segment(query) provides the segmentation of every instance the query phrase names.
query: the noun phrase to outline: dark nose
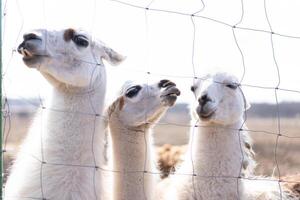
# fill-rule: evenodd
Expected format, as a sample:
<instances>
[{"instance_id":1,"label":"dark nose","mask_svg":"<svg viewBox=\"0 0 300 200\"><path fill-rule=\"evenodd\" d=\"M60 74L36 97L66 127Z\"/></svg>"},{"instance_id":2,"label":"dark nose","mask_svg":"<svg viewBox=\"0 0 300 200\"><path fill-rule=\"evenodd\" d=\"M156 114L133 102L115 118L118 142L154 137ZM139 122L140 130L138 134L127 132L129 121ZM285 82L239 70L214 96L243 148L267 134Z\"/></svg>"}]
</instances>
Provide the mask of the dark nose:
<instances>
[{"instance_id":1,"label":"dark nose","mask_svg":"<svg viewBox=\"0 0 300 200\"><path fill-rule=\"evenodd\" d=\"M25 49L30 48L28 47L29 45L28 46L27 41L32 40L41 40L41 39L37 34L33 33L27 33L23 35L23 37L24 41L18 46L17 51L21 54L22 54L22 50Z\"/></svg>"},{"instance_id":2,"label":"dark nose","mask_svg":"<svg viewBox=\"0 0 300 200\"><path fill-rule=\"evenodd\" d=\"M169 80L163 79L165 80L161 80L158 85L160 89L161 88L165 88L171 86L176 86L176 84Z\"/></svg>"},{"instance_id":3,"label":"dark nose","mask_svg":"<svg viewBox=\"0 0 300 200\"><path fill-rule=\"evenodd\" d=\"M24 41L38 39L40 40L39 36L34 33L26 33L28 34L24 34L23 37Z\"/></svg>"},{"instance_id":4,"label":"dark nose","mask_svg":"<svg viewBox=\"0 0 300 200\"><path fill-rule=\"evenodd\" d=\"M205 105L207 102L212 101L211 98L209 98L207 94L203 94L198 100L199 104L201 105Z\"/></svg>"}]
</instances>

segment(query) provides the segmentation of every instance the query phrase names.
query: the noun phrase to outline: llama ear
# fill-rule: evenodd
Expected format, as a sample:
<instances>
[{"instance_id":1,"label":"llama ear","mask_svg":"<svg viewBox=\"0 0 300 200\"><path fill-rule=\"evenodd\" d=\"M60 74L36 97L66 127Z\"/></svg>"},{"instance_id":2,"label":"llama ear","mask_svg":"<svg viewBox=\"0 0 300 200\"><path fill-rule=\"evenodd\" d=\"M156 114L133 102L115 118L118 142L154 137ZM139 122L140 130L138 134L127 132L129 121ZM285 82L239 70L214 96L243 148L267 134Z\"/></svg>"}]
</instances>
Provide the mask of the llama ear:
<instances>
[{"instance_id":1,"label":"llama ear","mask_svg":"<svg viewBox=\"0 0 300 200\"><path fill-rule=\"evenodd\" d=\"M119 111L123 109L125 101L124 103L124 98L123 96L119 96L121 97L117 97L119 98L111 104L107 109L104 115L108 117L109 118L111 117L112 113L116 111L117 108Z\"/></svg>"},{"instance_id":2,"label":"llama ear","mask_svg":"<svg viewBox=\"0 0 300 200\"><path fill-rule=\"evenodd\" d=\"M248 108L249 110L251 106L247 99L245 95L240 87L238 87L242 95L244 106L243 104L244 108L244 111L248 110Z\"/></svg>"},{"instance_id":3,"label":"llama ear","mask_svg":"<svg viewBox=\"0 0 300 200\"><path fill-rule=\"evenodd\" d=\"M246 100L245 101L245 111L251 108L251 104Z\"/></svg>"},{"instance_id":4,"label":"llama ear","mask_svg":"<svg viewBox=\"0 0 300 200\"><path fill-rule=\"evenodd\" d=\"M119 110L122 110L124 106L125 101L124 103L124 97L122 97L124 96L120 97L119 102Z\"/></svg>"},{"instance_id":5,"label":"llama ear","mask_svg":"<svg viewBox=\"0 0 300 200\"><path fill-rule=\"evenodd\" d=\"M110 64L115 65L117 65L121 63L121 62L126 58L112 49L108 47L104 46L103 45L104 54L102 56L103 59L107 60Z\"/></svg>"}]
</instances>

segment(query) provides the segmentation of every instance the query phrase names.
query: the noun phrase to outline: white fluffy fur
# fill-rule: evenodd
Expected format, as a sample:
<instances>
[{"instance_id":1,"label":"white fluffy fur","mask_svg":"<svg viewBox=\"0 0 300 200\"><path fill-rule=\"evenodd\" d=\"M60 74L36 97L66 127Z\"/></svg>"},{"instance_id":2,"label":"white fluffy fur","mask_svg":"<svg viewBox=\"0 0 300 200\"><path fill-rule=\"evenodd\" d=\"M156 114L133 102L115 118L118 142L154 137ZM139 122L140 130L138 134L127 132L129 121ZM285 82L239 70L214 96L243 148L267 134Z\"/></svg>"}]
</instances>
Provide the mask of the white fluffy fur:
<instances>
[{"instance_id":1,"label":"white fluffy fur","mask_svg":"<svg viewBox=\"0 0 300 200\"><path fill-rule=\"evenodd\" d=\"M112 138L113 164L114 170L118 171L114 175L114 200L133 200L152 199L155 185L159 177L157 173L158 171L155 166L155 153L153 153L152 142L152 134L151 130L153 123L157 122L167 109L175 103L177 94L179 96L179 90L171 82L164 80L165 86L168 85L167 89L162 89L162 84L145 85L147 84L139 85L137 86L141 88L135 96L131 97L125 96L129 91L133 91L132 87L136 86L126 84L120 97L110 106L108 111L109 121L109 125ZM167 94L174 94L170 96Z\"/></svg>"},{"instance_id":2,"label":"white fluffy fur","mask_svg":"<svg viewBox=\"0 0 300 200\"><path fill-rule=\"evenodd\" d=\"M104 196L103 188L106 187L101 170L95 170L94 166L104 167L104 134L105 128L102 117L106 86L106 71L102 62L102 58L115 63L121 62L122 57L111 49L105 46L100 42L92 41L89 35L79 30L68 30L76 35L81 34L86 36L89 43L89 47L80 47L71 40L64 40L64 34L66 30L58 31L36 30L32 32L38 39L26 39L26 34L24 41L19 48L19 52L24 55L24 62L28 67L38 69L43 76L52 84L53 90L51 102L46 108L40 110L23 144L12 168L5 187L5 200L34 198L38 199L77 200L110 199ZM99 63L98 67L91 63Z\"/></svg>"},{"instance_id":3,"label":"white fluffy fur","mask_svg":"<svg viewBox=\"0 0 300 200\"><path fill-rule=\"evenodd\" d=\"M162 181L158 188L158 195L157 199L188 200L213 200L228 199L232 200L236 199L255 200L277 200L281 199L279 186L277 181L271 181L271 178L263 178L267 180L249 180L245 178L249 177L252 179L262 179L262 177L256 177L251 174L256 164L252 158L253 154L251 146L251 139L246 131L239 131L240 128L246 129L243 118L244 112L249 106L240 88L236 87L237 79L229 74L221 73L215 75L210 79L203 81L198 81L193 87L195 95L199 103L196 109L196 117L199 121L199 127L192 130L190 144L189 142L190 149L182 166L175 174L165 181ZM289 194L282 188L282 199L296 200L295 196ZM210 100L204 104L203 101L205 94ZM190 174L194 173L196 176L183 175L182 174ZM193 173L192 165L195 168ZM240 177L243 179L236 179Z\"/></svg>"},{"instance_id":4,"label":"white fluffy fur","mask_svg":"<svg viewBox=\"0 0 300 200\"><path fill-rule=\"evenodd\" d=\"M244 147L244 142L251 143L246 132L238 132L243 124L243 113L246 108L244 98L238 89L234 90L226 87L226 85L218 84L214 82L225 83L227 82L231 84L234 80L230 77L224 75L217 75L209 82L208 80L204 82L199 81L193 86L195 95L198 100L205 93L211 100L205 106L204 111L198 106L196 110L196 115L201 111L212 115L207 118L201 118L197 128L192 128L189 145L190 148L186 155L185 161L182 166L175 175L171 175L170 180L163 181L159 190L160 195L159 199L190 200L195 199L215 200L224 199L238 199L239 192L242 187L241 181L236 178L247 172L251 173L253 162L250 155ZM164 192L164 187L169 187L170 191ZM197 176L183 175L180 174L194 174ZM242 168L244 163L246 170Z\"/></svg>"}]
</instances>

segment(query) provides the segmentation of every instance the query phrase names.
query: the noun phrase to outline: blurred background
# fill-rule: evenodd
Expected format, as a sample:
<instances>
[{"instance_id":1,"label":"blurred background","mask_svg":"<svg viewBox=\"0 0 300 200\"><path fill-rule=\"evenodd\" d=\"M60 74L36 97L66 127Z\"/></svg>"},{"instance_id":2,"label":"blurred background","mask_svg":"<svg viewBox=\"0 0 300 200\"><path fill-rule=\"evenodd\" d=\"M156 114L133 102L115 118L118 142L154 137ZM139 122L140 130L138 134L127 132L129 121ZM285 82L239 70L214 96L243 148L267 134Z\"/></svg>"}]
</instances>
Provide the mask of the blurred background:
<instances>
[{"instance_id":1,"label":"blurred background","mask_svg":"<svg viewBox=\"0 0 300 200\"><path fill-rule=\"evenodd\" d=\"M3 61L2 72L4 145L5 152L5 173L9 167L41 103L46 104L49 97L50 87L37 71L26 67L22 62L21 56L15 51L22 38L22 34L31 29L38 28L57 29L73 27L80 27L92 33L93 37L98 38L127 57L126 61L116 68L106 64L108 72L108 86L107 103L115 98L117 92L125 80L139 80L150 82L166 78L176 82L182 93L176 106L170 110L155 129L155 143L157 147L167 143L184 146L188 143L190 116L190 106L195 100L189 89L195 77L202 77L209 73L224 71L236 75L241 82L243 91L253 107L247 112L246 124L251 131L258 165L256 173L260 175L276 175L275 153L277 133L281 133L289 137L279 137L277 149L277 158L281 175L292 174L300 171L300 76L300 33L299 18L300 1L296 0L276 0L230 0L224 1L212 0L208 1L190 0L123 0L137 7L110 0L28 0L24 1L14 0L2 2L3 14Z\"/></svg>"}]
</instances>

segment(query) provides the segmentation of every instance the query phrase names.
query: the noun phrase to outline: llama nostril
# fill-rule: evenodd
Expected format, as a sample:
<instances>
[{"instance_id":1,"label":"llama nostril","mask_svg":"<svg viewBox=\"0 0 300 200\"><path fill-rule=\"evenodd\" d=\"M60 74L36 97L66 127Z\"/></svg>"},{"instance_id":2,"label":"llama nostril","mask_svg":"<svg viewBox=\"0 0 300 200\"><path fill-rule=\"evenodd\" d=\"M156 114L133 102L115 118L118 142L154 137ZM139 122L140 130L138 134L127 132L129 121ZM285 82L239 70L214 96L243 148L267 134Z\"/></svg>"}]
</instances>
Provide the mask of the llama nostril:
<instances>
[{"instance_id":1,"label":"llama nostril","mask_svg":"<svg viewBox=\"0 0 300 200\"><path fill-rule=\"evenodd\" d=\"M24 41L37 39L40 40L40 37L34 33L27 33L29 34L24 34L23 37Z\"/></svg>"},{"instance_id":2,"label":"llama nostril","mask_svg":"<svg viewBox=\"0 0 300 200\"><path fill-rule=\"evenodd\" d=\"M158 85L159 88L165 88L169 86L175 86L177 85L169 80L164 80L166 79L162 80L161 80Z\"/></svg>"},{"instance_id":3,"label":"llama nostril","mask_svg":"<svg viewBox=\"0 0 300 200\"><path fill-rule=\"evenodd\" d=\"M201 100L206 101L208 98L207 94L201 96Z\"/></svg>"},{"instance_id":4,"label":"llama nostril","mask_svg":"<svg viewBox=\"0 0 300 200\"><path fill-rule=\"evenodd\" d=\"M207 96L209 95L205 94L201 96L198 100L198 102L202 105L206 104L208 102L212 100Z\"/></svg>"}]
</instances>

